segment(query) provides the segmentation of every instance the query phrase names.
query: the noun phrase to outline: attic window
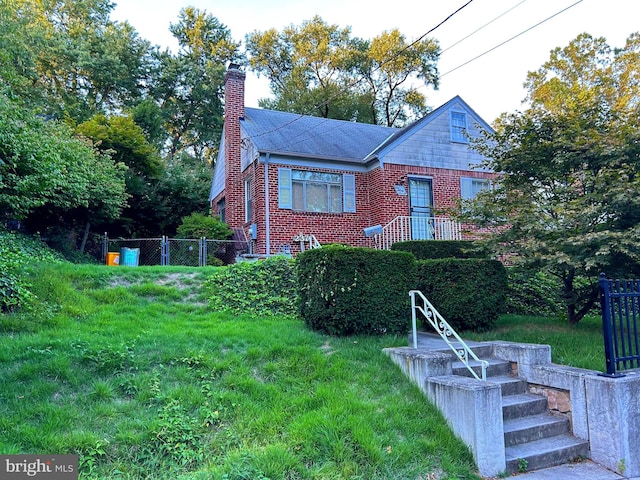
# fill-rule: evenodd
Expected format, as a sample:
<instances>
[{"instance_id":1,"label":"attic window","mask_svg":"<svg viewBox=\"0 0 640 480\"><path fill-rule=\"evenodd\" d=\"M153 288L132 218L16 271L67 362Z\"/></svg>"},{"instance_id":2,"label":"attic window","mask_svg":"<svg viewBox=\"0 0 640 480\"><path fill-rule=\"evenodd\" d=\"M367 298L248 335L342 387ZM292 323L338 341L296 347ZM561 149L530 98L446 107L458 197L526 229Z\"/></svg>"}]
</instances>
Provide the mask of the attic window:
<instances>
[{"instance_id":1,"label":"attic window","mask_svg":"<svg viewBox=\"0 0 640 480\"><path fill-rule=\"evenodd\" d=\"M467 126L467 118L466 113L462 112L451 112L451 141L457 143L468 143L468 139L466 134Z\"/></svg>"}]
</instances>

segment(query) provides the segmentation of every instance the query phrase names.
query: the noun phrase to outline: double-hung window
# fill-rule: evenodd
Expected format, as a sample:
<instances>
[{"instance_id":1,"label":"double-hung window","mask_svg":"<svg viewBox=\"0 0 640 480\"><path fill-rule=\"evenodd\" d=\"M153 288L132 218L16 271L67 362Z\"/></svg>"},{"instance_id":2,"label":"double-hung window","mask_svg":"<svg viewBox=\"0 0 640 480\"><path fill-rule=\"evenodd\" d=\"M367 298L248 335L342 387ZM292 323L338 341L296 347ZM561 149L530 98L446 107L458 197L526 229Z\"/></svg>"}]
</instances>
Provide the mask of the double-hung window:
<instances>
[{"instance_id":1,"label":"double-hung window","mask_svg":"<svg viewBox=\"0 0 640 480\"><path fill-rule=\"evenodd\" d=\"M226 221L226 202L225 198L220 199L217 204L218 215L221 221L224 222Z\"/></svg>"},{"instance_id":2,"label":"double-hung window","mask_svg":"<svg viewBox=\"0 0 640 480\"><path fill-rule=\"evenodd\" d=\"M468 143L468 139L466 135L467 125L467 118L466 113L462 112L458 112L452 111L450 115L451 126L451 141L458 143Z\"/></svg>"},{"instance_id":3,"label":"double-hung window","mask_svg":"<svg viewBox=\"0 0 640 480\"><path fill-rule=\"evenodd\" d=\"M244 182L245 193L244 197L245 203L245 222L250 222L252 219L253 202L252 181L252 177L247 177Z\"/></svg>"},{"instance_id":4,"label":"double-hung window","mask_svg":"<svg viewBox=\"0 0 640 480\"><path fill-rule=\"evenodd\" d=\"M332 213L355 212L355 176L351 174L342 174L282 168L278 168L278 199L280 208L306 212L323 212Z\"/></svg>"},{"instance_id":5,"label":"double-hung window","mask_svg":"<svg viewBox=\"0 0 640 480\"><path fill-rule=\"evenodd\" d=\"M489 190L491 187L491 181L488 179L476 178L472 178L463 177L461 180L461 196L463 200L472 200L481 192L485 190Z\"/></svg>"}]
</instances>

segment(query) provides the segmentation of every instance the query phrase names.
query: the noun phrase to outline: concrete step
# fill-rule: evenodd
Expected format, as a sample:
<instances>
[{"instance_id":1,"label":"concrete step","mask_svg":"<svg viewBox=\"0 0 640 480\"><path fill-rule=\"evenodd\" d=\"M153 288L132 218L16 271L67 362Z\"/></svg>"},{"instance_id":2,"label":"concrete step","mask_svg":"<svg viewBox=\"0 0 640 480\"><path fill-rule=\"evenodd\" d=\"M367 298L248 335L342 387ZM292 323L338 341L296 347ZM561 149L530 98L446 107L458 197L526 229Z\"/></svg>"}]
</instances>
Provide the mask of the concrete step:
<instances>
[{"instance_id":1,"label":"concrete step","mask_svg":"<svg viewBox=\"0 0 640 480\"><path fill-rule=\"evenodd\" d=\"M588 442L566 434L508 447L505 450L508 473L513 473L536 470L571 462L579 458L584 458L589 456L589 449Z\"/></svg>"},{"instance_id":2,"label":"concrete step","mask_svg":"<svg viewBox=\"0 0 640 480\"><path fill-rule=\"evenodd\" d=\"M493 353L493 346L491 345L481 345L471 344L470 347L473 352L480 358L486 358L490 357Z\"/></svg>"},{"instance_id":3,"label":"concrete step","mask_svg":"<svg viewBox=\"0 0 640 480\"><path fill-rule=\"evenodd\" d=\"M488 381L501 384L501 387L503 396L527 393L527 381L521 378L508 375L501 375L499 376L492 376L488 378Z\"/></svg>"},{"instance_id":4,"label":"concrete step","mask_svg":"<svg viewBox=\"0 0 640 480\"><path fill-rule=\"evenodd\" d=\"M542 396L525 393L518 394L503 396L502 400L503 420L508 420L533 415L540 414L546 412L548 407L547 399Z\"/></svg>"},{"instance_id":5,"label":"concrete step","mask_svg":"<svg viewBox=\"0 0 640 480\"><path fill-rule=\"evenodd\" d=\"M505 446L508 447L569 433L570 427L569 421L567 417L559 415L554 415L547 413L532 415L508 420L504 421L504 432Z\"/></svg>"},{"instance_id":6,"label":"concrete step","mask_svg":"<svg viewBox=\"0 0 640 480\"><path fill-rule=\"evenodd\" d=\"M489 362L487 369L487 378L497 376L504 376L511 373L511 367L509 362L507 362L493 358L486 358L478 357ZM463 362L459 361L454 361L452 364L452 370L454 375L457 375L471 377L473 376ZM482 369L480 362L473 360L469 361L469 365L476 373L480 378Z\"/></svg>"}]
</instances>

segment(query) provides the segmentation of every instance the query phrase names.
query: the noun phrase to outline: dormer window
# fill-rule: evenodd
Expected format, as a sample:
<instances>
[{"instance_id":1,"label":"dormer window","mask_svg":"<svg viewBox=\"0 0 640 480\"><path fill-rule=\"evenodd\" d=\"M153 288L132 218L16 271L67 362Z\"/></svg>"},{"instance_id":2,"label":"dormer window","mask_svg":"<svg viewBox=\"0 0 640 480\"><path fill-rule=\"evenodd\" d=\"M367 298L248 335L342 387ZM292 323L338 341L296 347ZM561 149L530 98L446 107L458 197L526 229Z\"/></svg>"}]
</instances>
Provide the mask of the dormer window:
<instances>
[{"instance_id":1,"label":"dormer window","mask_svg":"<svg viewBox=\"0 0 640 480\"><path fill-rule=\"evenodd\" d=\"M466 113L462 112L451 112L450 118L451 122L451 141L457 143L468 143L468 139L466 135L467 125L467 118Z\"/></svg>"}]
</instances>

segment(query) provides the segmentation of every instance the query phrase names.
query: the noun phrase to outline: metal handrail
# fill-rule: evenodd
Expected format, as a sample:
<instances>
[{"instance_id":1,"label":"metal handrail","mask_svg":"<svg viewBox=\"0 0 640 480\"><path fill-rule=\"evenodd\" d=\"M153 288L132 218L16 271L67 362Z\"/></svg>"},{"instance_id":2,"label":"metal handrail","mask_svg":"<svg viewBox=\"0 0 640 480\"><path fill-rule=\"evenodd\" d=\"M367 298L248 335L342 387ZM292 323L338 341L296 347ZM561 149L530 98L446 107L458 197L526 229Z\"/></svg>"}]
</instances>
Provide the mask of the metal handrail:
<instances>
[{"instance_id":1,"label":"metal handrail","mask_svg":"<svg viewBox=\"0 0 640 480\"><path fill-rule=\"evenodd\" d=\"M473 375L478 380L486 380L486 372L489 362L485 360L481 360L462 339L428 300L419 290L412 290L408 293L411 297L412 311L412 321L414 348L417 349L417 324L416 311L420 311L449 347L453 350L457 357ZM480 363L481 369L481 377L478 376L469 363L469 357ZM422 299L423 305L416 304L416 295ZM457 346L450 340L450 336L456 339Z\"/></svg>"}]
</instances>

